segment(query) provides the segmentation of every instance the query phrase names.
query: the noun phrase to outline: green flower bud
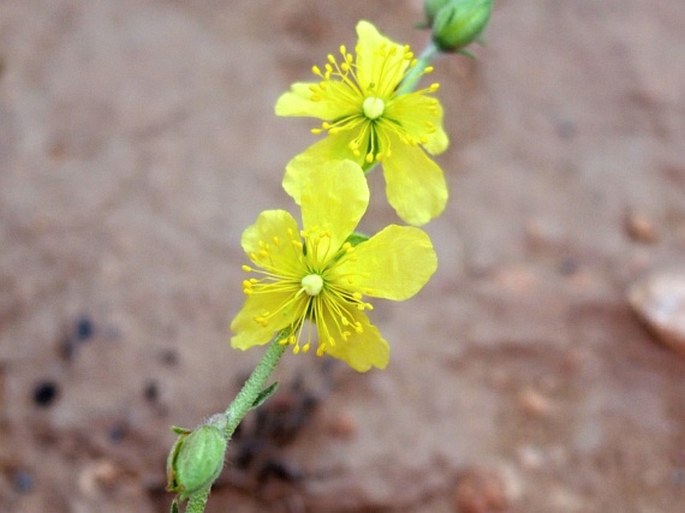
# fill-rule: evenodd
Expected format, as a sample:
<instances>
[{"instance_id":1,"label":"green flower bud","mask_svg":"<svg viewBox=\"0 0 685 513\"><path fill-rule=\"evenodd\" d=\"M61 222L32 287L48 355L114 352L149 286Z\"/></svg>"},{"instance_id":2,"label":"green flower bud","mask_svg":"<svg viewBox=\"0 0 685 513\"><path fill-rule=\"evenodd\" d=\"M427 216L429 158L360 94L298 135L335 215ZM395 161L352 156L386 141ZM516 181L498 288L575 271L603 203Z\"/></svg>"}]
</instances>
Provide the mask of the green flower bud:
<instances>
[{"instance_id":1,"label":"green flower bud","mask_svg":"<svg viewBox=\"0 0 685 513\"><path fill-rule=\"evenodd\" d=\"M492 9L492 0L451 0L438 11L433 22L433 39L435 43L443 52L458 52L478 38L488 23Z\"/></svg>"},{"instance_id":2,"label":"green flower bud","mask_svg":"<svg viewBox=\"0 0 685 513\"><path fill-rule=\"evenodd\" d=\"M179 494L179 498L183 500L196 493L210 486L219 475L223 467L227 441L222 430L210 423L199 427L192 431L176 428L175 430L179 436L167 459L167 490Z\"/></svg>"}]
</instances>

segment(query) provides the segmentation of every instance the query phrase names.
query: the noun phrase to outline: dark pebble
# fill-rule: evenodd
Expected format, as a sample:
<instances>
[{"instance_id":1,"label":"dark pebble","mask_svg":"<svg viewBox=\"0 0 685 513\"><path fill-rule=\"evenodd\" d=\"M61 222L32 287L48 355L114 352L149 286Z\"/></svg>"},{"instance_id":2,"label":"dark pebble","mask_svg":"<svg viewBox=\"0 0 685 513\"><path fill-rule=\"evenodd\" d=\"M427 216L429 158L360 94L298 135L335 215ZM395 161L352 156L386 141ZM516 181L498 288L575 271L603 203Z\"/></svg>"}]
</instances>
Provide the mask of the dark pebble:
<instances>
[{"instance_id":1,"label":"dark pebble","mask_svg":"<svg viewBox=\"0 0 685 513\"><path fill-rule=\"evenodd\" d=\"M159 357L161 363L170 367L175 367L178 363L179 357L177 352L173 349L165 349L160 352Z\"/></svg>"},{"instance_id":2,"label":"dark pebble","mask_svg":"<svg viewBox=\"0 0 685 513\"><path fill-rule=\"evenodd\" d=\"M146 400L152 403L156 402L159 396L159 387L157 382L153 380L147 382L144 388L144 396Z\"/></svg>"},{"instance_id":3,"label":"dark pebble","mask_svg":"<svg viewBox=\"0 0 685 513\"><path fill-rule=\"evenodd\" d=\"M115 443L120 443L125 437L127 432L127 428L121 424L114 424L110 429L108 433L109 440Z\"/></svg>"},{"instance_id":4,"label":"dark pebble","mask_svg":"<svg viewBox=\"0 0 685 513\"><path fill-rule=\"evenodd\" d=\"M13 487L17 492L22 493L29 493L33 490L34 486L34 479L32 475L26 470L20 469L15 472L12 478Z\"/></svg>"},{"instance_id":5,"label":"dark pebble","mask_svg":"<svg viewBox=\"0 0 685 513\"><path fill-rule=\"evenodd\" d=\"M56 400L59 394L59 389L57 384L51 381L42 381L35 386L33 393L33 400L36 405L42 407L48 407Z\"/></svg>"},{"instance_id":6,"label":"dark pebble","mask_svg":"<svg viewBox=\"0 0 685 513\"><path fill-rule=\"evenodd\" d=\"M94 331L94 326L92 320L86 315L79 317L76 323L75 330L75 335L78 341L86 341L90 339L93 335Z\"/></svg>"}]
</instances>

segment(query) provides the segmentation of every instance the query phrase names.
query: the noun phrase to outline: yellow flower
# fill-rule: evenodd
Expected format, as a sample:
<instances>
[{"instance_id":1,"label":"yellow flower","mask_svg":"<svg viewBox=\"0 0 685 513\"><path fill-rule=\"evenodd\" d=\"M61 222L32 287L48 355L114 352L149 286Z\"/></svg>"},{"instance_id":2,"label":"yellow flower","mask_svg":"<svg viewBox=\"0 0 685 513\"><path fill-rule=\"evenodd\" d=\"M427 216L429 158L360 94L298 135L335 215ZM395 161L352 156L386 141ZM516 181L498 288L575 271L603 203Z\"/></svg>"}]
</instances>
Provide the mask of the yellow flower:
<instances>
[{"instance_id":1,"label":"yellow flower","mask_svg":"<svg viewBox=\"0 0 685 513\"><path fill-rule=\"evenodd\" d=\"M351 160L331 162L308 173L301 190L302 231L291 214L282 210L262 211L255 223L243 232L241 244L254 266L243 266L244 270L255 275L242 283L247 298L244 306L231 323L233 348L244 349L267 343L282 329L290 333L281 343L292 345L294 353L307 352L313 343L316 330L317 355L327 354L344 361L359 372L387 366L390 348L375 326L371 324L365 312L373 309L365 295L399 301L411 297L421 289L436 269L437 261L430 239L422 230L412 227L391 225L355 247L348 240L368 206L369 190L361 167Z\"/></svg>"},{"instance_id":2,"label":"yellow flower","mask_svg":"<svg viewBox=\"0 0 685 513\"><path fill-rule=\"evenodd\" d=\"M354 56L341 45L339 59L330 54L323 70L314 65L312 72L320 78L319 82L293 84L278 100L274 111L280 116L308 116L323 120L321 127L311 130L315 134L327 132L327 137L311 146L287 165L283 186L298 204L303 176L322 161L349 158L367 169L376 162L382 162L388 200L402 219L410 224L421 225L442 213L448 194L442 170L426 153L439 154L447 148L448 140L442 126L442 109L439 101L428 95L438 90L438 83L416 92L398 93L397 87L417 62L409 47L397 44L380 34L370 22L360 21L357 26L358 41Z\"/></svg>"}]
</instances>

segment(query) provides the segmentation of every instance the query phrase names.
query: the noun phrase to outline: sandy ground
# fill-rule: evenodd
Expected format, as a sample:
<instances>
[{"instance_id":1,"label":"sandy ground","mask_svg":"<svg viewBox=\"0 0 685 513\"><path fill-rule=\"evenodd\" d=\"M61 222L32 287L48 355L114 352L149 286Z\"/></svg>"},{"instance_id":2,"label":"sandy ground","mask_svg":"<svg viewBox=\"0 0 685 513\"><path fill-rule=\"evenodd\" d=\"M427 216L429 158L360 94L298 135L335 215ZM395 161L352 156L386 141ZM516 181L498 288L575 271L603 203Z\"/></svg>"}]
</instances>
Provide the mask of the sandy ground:
<instances>
[{"instance_id":1,"label":"sandy ground","mask_svg":"<svg viewBox=\"0 0 685 513\"><path fill-rule=\"evenodd\" d=\"M264 418L291 422L286 436L247 424L211 500L209 512L340 512L674 513L685 509L685 359L658 342L637 320L626 301L625 289L644 274L685 265L685 4L680 0L500 0L477 61L447 56L436 63L452 146L439 160L447 175L452 198L443 216L429 225L442 264L436 276L417 298L402 304L377 304L374 318L393 347L389 369L361 375L310 357L287 355L278 371L283 387ZM171 498L164 491L164 459L173 439L169 425L192 426L226 405L261 352L231 351L227 325L242 303L239 236L263 208L292 208L279 186L285 161L313 141L308 119L276 119L272 109L277 96L341 43L353 45L356 20L368 19L393 38L421 48L428 36L411 28L420 17L418 1L2 0L0 7L0 511L9 513L166 512ZM374 199L364 227L370 232L397 219L385 203L380 174L371 178Z\"/></svg>"}]
</instances>

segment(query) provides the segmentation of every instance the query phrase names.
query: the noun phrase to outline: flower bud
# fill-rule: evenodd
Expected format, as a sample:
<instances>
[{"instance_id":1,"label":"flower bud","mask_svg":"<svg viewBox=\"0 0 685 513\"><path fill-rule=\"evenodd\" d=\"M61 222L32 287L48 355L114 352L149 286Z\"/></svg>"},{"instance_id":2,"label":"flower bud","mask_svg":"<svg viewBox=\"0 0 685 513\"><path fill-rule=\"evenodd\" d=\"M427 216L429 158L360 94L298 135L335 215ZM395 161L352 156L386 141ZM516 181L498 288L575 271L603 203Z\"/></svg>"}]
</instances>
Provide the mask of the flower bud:
<instances>
[{"instance_id":1,"label":"flower bud","mask_svg":"<svg viewBox=\"0 0 685 513\"><path fill-rule=\"evenodd\" d=\"M223 467L227 441L222 430L210 423L199 427L192 431L176 429L179 436L167 459L167 475L168 479L167 490L179 494L179 498L183 500L196 493L210 486L219 475Z\"/></svg>"},{"instance_id":2,"label":"flower bud","mask_svg":"<svg viewBox=\"0 0 685 513\"><path fill-rule=\"evenodd\" d=\"M488 23L492 9L492 0L452 0L437 11L433 23L433 39L435 43L443 52L458 52L477 39Z\"/></svg>"}]
</instances>

